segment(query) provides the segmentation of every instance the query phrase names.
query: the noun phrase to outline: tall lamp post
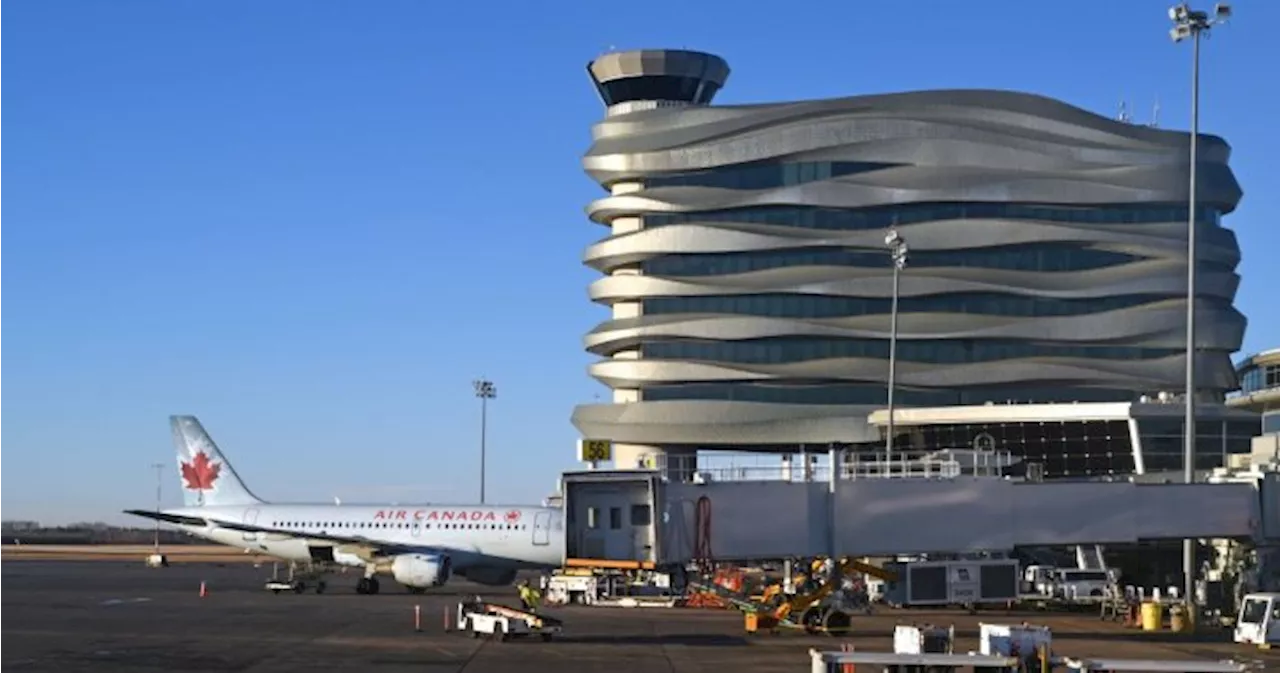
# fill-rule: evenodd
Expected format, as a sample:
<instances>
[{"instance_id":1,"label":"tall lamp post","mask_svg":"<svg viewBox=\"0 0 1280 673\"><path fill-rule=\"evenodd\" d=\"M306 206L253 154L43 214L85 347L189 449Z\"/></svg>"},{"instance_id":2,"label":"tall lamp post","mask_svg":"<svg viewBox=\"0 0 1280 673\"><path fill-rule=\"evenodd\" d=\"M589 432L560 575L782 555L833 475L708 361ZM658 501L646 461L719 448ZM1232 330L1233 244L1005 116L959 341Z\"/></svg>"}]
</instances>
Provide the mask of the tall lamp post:
<instances>
[{"instance_id":1,"label":"tall lamp post","mask_svg":"<svg viewBox=\"0 0 1280 673\"><path fill-rule=\"evenodd\" d=\"M159 554L159 548L160 522L159 515L162 505L162 476L165 465L162 463L154 463L149 466L156 470L156 506L155 510L157 515L155 526L153 542L154 553Z\"/></svg>"},{"instance_id":2,"label":"tall lamp post","mask_svg":"<svg viewBox=\"0 0 1280 673\"><path fill-rule=\"evenodd\" d=\"M486 441L487 419L487 401L496 397L496 386L492 381L483 378L473 381L475 396L481 399L481 423L480 446L480 504L485 504L486 468Z\"/></svg>"},{"instance_id":3,"label":"tall lamp post","mask_svg":"<svg viewBox=\"0 0 1280 673\"><path fill-rule=\"evenodd\" d=\"M896 366L896 351L900 273L906 266L908 251L908 245L895 229L890 229L885 236L885 244L889 248L893 265L889 359L887 394L888 419L885 449L886 453L886 475L891 474L894 446L895 424L894 413L895 415L894 401Z\"/></svg>"},{"instance_id":4,"label":"tall lamp post","mask_svg":"<svg viewBox=\"0 0 1280 673\"><path fill-rule=\"evenodd\" d=\"M1231 11L1227 3L1216 3L1213 18L1203 11L1191 10L1185 2L1170 8L1169 17L1175 23L1169 34L1175 43L1191 37L1193 48L1191 126L1189 148L1188 239L1187 296L1185 374L1184 481L1191 484L1194 480L1197 429L1196 422L1195 338L1196 334L1195 311L1196 288L1197 186L1200 35L1215 25L1224 22L1230 17ZM1185 539L1183 543L1184 598L1189 614L1194 617L1195 540Z\"/></svg>"}]
</instances>

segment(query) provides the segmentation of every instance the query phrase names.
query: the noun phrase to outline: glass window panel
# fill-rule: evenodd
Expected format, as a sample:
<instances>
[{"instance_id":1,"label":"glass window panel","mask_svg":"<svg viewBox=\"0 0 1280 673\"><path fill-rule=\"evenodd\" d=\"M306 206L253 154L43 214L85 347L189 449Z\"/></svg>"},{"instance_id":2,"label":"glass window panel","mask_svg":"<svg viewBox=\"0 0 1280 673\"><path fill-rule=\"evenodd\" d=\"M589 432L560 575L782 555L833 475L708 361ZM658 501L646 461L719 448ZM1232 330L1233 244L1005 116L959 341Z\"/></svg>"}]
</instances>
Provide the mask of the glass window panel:
<instances>
[{"instance_id":1,"label":"glass window panel","mask_svg":"<svg viewBox=\"0 0 1280 673\"><path fill-rule=\"evenodd\" d=\"M829 358L864 358L887 359L889 349L888 340L802 337L781 337L727 342L691 340L646 340L641 346L645 358L752 363L780 363ZM1175 356L1183 352L1178 348L1144 348L1138 347L1043 344L1014 340L963 340L900 341L898 345L897 357L905 361L951 364L1035 357L1060 357L1137 360Z\"/></svg>"},{"instance_id":2,"label":"glass window panel","mask_svg":"<svg viewBox=\"0 0 1280 673\"><path fill-rule=\"evenodd\" d=\"M1055 222L1114 223L1135 224L1185 222L1185 210L1157 205L1113 206L1089 208L1078 208L1000 203L921 203L857 209L846 209L800 206L768 206L684 213L664 213L645 216L646 227L702 221L724 221L757 222L780 226L832 229L859 229L937 220L984 218L1022 219ZM694 186L741 188L747 183L772 187L823 179L827 170L834 177L888 167L893 164L835 162L827 168L814 164L776 164L766 168L739 166L721 170L652 177L647 180L647 187ZM1218 228L1221 213L1210 206L1198 209L1198 221L1212 231L1227 232Z\"/></svg>"},{"instance_id":3,"label":"glass window panel","mask_svg":"<svg viewBox=\"0 0 1280 673\"><path fill-rule=\"evenodd\" d=\"M705 187L735 189L766 189L794 185L891 167L896 164L865 162L808 162L774 163L765 163L736 165L719 169L653 176L645 180L645 188L682 187Z\"/></svg>"},{"instance_id":4,"label":"glass window panel","mask_svg":"<svg viewBox=\"0 0 1280 673\"><path fill-rule=\"evenodd\" d=\"M785 384L745 382L734 382L707 384L676 384L649 386L643 389L642 398L647 401L674 400L733 400L791 404L845 404L876 405L886 403L884 385L858 384L814 381L807 383ZM895 389L895 399L903 404L917 406L939 406L1009 400L1050 402L1055 401L1123 401L1132 399L1132 392L1125 390L1094 389L1083 394L1078 390L1044 389L1037 391L1022 389L993 387L989 388L972 388L965 391L901 388ZM1061 444L1063 440L1060 429L1052 441ZM1121 439L1127 442L1127 432Z\"/></svg>"},{"instance_id":5,"label":"glass window panel","mask_svg":"<svg viewBox=\"0 0 1280 673\"><path fill-rule=\"evenodd\" d=\"M642 263L643 272L648 275L665 276L698 276L721 275L803 265L872 268L889 268L889 256L884 251L834 248L814 248L759 252L671 254L653 258ZM1101 250L1077 249L1051 244L1029 244L1024 245L949 251L912 250L909 265L914 268L933 268L950 267L1059 272L1091 270L1124 264L1139 260L1140 256ZM1217 270L1227 270L1225 265L1217 265Z\"/></svg>"},{"instance_id":6,"label":"glass window panel","mask_svg":"<svg viewBox=\"0 0 1280 673\"><path fill-rule=\"evenodd\" d=\"M751 295L719 295L688 297L663 297L642 300L644 315L660 315L682 313L711 313L806 318L823 318L890 313L892 306L890 298L859 298L798 294L771 293ZM924 297L900 297L898 310L903 313L920 312L959 313L1036 317L1047 316L1082 315L1122 309L1167 299L1160 295L1128 295L1075 299L1005 295L990 293L957 293Z\"/></svg>"}]
</instances>

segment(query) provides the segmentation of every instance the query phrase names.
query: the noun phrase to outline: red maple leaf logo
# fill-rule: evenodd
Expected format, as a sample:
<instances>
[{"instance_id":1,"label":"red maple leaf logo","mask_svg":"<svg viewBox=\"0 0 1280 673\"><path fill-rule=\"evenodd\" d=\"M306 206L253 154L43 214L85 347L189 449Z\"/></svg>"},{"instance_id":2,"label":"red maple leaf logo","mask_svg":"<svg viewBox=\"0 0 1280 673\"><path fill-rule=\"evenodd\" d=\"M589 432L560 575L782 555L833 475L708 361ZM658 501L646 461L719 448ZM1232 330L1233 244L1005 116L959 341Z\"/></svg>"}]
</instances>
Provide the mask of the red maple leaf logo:
<instances>
[{"instance_id":1,"label":"red maple leaf logo","mask_svg":"<svg viewBox=\"0 0 1280 673\"><path fill-rule=\"evenodd\" d=\"M220 473L221 465L210 460L205 452L199 451L195 456L191 463L181 462L181 473L188 490L211 490Z\"/></svg>"},{"instance_id":2,"label":"red maple leaf logo","mask_svg":"<svg viewBox=\"0 0 1280 673\"><path fill-rule=\"evenodd\" d=\"M517 510L511 510L506 513L504 519L509 523L513 523L520 519L521 513Z\"/></svg>"}]
</instances>

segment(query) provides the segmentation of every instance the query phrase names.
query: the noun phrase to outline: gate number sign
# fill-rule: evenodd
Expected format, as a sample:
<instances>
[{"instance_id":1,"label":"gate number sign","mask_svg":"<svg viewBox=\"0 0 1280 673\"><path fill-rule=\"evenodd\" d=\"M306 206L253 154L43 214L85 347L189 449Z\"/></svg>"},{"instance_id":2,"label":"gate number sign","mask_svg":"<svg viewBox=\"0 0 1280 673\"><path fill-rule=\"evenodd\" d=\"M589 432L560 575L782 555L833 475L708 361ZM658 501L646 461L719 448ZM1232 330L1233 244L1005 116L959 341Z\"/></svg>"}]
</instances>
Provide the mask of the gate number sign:
<instances>
[{"instance_id":1,"label":"gate number sign","mask_svg":"<svg viewBox=\"0 0 1280 673\"><path fill-rule=\"evenodd\" d=\"M611 459L612 447L610 440L590 439L579 440L579 460L586 462L596 462L607 461Z\"/></svg>"}]
</instances>

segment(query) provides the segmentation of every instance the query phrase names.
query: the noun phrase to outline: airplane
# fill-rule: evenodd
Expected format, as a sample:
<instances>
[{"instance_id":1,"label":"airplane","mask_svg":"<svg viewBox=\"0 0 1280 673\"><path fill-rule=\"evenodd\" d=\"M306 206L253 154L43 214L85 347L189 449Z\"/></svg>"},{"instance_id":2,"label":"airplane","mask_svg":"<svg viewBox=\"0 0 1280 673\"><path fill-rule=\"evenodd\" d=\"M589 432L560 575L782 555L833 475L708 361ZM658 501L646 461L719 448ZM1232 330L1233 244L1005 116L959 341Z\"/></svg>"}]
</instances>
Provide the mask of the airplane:
<instances>
[{"instance_id":1,"label":"airplane","mask_svg":"<svg viewBox=\"0 0 1280 673\"><path fill-rule=\"evenodd\" d=\"M510 585L520 569L549 569L561 566L565 551L563 514L560 509L538 506L450 504L381 505L270 503L252 494L194 415L173 415L170 419L185 507L161 510L125 509L125 513L172 524L196 536L225 545L258 552L310 568L353 566L365 570L355 587L359 594L377 594L380 588L377 574L387 574L416 594L442 585L453 575L491 586ZM315 586L318 593L324 591L323 580Z\"/></svg>"}]
</instances>

